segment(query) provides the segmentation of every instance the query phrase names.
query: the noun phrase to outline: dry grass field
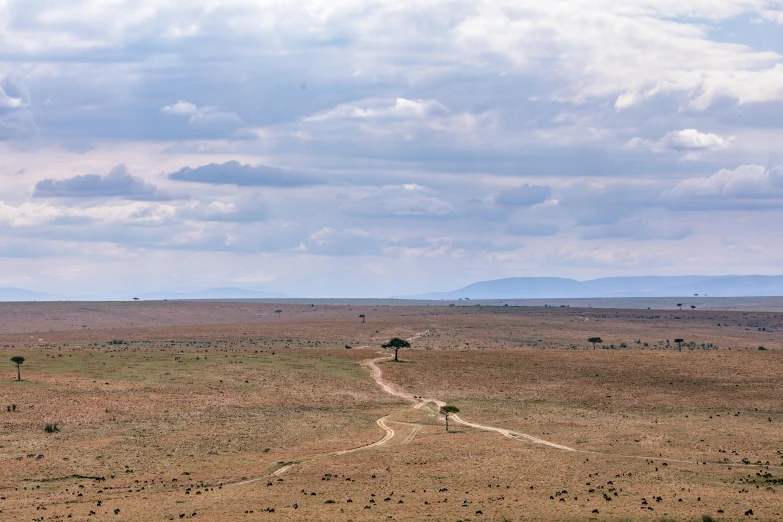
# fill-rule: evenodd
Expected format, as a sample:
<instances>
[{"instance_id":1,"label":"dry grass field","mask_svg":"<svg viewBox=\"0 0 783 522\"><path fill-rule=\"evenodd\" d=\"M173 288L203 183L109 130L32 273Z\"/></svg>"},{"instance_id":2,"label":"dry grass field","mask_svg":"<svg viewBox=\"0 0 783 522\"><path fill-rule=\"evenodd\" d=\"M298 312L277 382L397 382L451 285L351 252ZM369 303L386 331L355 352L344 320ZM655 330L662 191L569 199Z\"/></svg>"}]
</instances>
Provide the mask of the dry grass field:
<instances>
[{"instance_id":1,"label":"dry grass field","mask_svg":"<svg viewBox=\"0 0 783 522\"><path fill-rule=\"evenodd\" d=\"M0 304L0 521L94 520L141 521L182 520L430 520L434 521L527 520L774 520L783 520L783 314L756 312L501 307L369 306L195 302L47 303ZM386 392L374 379L367 361L383 357L379 346L393 336L411 339L413 349L400 351L401 362L379 360L380 379L401 397ZM453 423L448 434L431 398L457 406L464 421L508 431L512 436ZM20 382L10 357L23 355ZM586 338L595 336L603 338L595 351ZM532 441L525 435L563 447L558 448Z\"/></svg>"}]
</instances>

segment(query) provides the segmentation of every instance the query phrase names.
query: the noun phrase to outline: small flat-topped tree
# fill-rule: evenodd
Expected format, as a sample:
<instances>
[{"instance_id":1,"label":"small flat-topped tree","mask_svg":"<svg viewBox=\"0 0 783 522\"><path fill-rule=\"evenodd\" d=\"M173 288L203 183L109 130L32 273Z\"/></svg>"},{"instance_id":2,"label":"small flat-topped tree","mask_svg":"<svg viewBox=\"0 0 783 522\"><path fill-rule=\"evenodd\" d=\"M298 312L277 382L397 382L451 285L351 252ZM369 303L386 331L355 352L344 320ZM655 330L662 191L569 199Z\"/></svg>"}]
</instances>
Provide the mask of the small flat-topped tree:
<instances>
[{"instance_id":1,"label":"small flat-topped tree","mask_svg":"<svg viewBox=\"0 0 783 522\"><path fill-rule=\"evenodd\" d=\"M399 361L398 357L398 353L399 349L404 348L410 348L410 343L403 339L396 337L391 339L388 343L382 345L383 348L392 348L395 352L394 361Z\"/></svg>"},{"instance_id":2,"label":"small flat-topped tree","mask_svg":"<svg viewBox=\"0 0 783 522\"><path fill-rule=\"evenodd\" d=\"M24 362L25 358L21 356L15 356L11 358L11 361L17 365L17 370L18 376L17 380L21 382L20 367Z\"/></svg>"},{"instance_id":3,"label":"small flat-topped tree","mask_svg":"<svg viewBox=\"0 0 783 522\"><path fill-rule=\"evenodd\" d=\"M453 414L459 413L459 408L455 406L447 405L441 406L440 413L445 416L446 427L446 431L449 432L449 416Z\"/></svg>"},{"instance_id":4,"label":"small flat-topped tree","mask_svg":"<svg viewBox=\"0 0 783 522\"><path fill-rule=\"evenodd\" d=\"M601 337L590 337L592 338L588 338L588 342L589 342L593 344L593 348L595 351L596 347L597 342L598 343L602 343L603 341Z\"/></svg>"}]
</instances>

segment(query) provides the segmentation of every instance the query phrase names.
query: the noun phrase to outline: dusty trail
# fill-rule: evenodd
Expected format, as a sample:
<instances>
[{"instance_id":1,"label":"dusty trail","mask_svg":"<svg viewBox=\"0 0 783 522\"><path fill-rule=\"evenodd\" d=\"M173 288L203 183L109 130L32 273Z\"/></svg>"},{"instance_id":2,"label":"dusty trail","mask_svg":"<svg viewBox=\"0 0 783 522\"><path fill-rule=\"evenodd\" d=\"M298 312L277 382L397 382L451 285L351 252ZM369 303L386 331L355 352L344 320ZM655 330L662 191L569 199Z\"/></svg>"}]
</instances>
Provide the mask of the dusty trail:
<instances>
[{"instance_id":1,"label":"dusty trail","mask_svg":"<svg viewBox=\"0 0 783 522\"><path fill-rule=\"evenodd\" d=\"M365 445L349 449L309 456L301 459L295 462L288 463L268 475L254 478L232 483L224 483L224 486L232 486L245 485L267 479L271 477L277 477L281 475L297 464L330 457L344 455L384 445L395 436L395 431L385 423L389 416L387 415L377 420L376 424L384 430L385 434L383 438L375 442Z\"/></svg>"},{"instance_id":2,"label":"dusty trail","mask_svg":"<svg viewBox=\"0 0 783 522\"><path fill-rule=\"evenodd\" d=\"M663 461L682 464L717 466L725 466L726 462L713 462L697 460L674 459L661 456L650 456L622 454L588 450L580 450L546 440L527 434L492 426L469 422L453 414L450 418L455 422L464 426L486 431L496 432L508 438L530 442L555 449L574 453L598 456L653 461ZM418 397L411 394L384 380L381 369L376 364L380 362L394 359L390 354L377 358L364 361L364 365L370 370L374 380L385 392L403 399L411 403L414 409L420 409L429 404L434 404L438 412L446 403L437 399ZM742 468L758 468L757 464L744 464L732 463L731 466ZM422 333L415 336L409 340L424 334ZM783 466L769 465L773 467L783 467ZM415 436L415 431L409 438Z\"/></svg>"},{"instance_id":3,"label":"dusty trail","mask_svg":"<svg viewBox=\"0 0 783 522\"><path fill-rule=\"evenodd\" d=\"M384 437L373 443L358 447L349 449L306 457L294 462L286 464L268 475L263 476L232 483L224 484L228 486L246 485L272 477L278 477L295 465L304 462L334 456L339 456L363 450L381 446L389 442L395 436L395 432L386 422L389 416L387 415L377 420L376 423L385 433ZM403 444L409 444L421 428L419 425L408 435ZM429 332L428 331L418 333L408 339L409 342ZM371 346L361 346L353 347L353 349L365 349ZM376 368L380 378L380 369Z\"/></svg>"},{"instance_id":4,"label":"dusty trail","mask_svg":"<svg viewBox=\"0 0 783 522\"><path fill-rule=\"evenodd\" d=\"M385 436L380 440L370 444L351 449L345 450L323 455L324 457L329 456L337 456L352 453L358 451L380 446L385 444L394 437L395 431L385 423L389 416L388 415L377 420L376 423L380 427L386 432Z\"/></svg>"},{"instance_id":5,"label":"dusty trail","mask_svg":"<svg viewBox=\"0 0 783 522\"><path fill-rule=\"evenodd\" d=\"M417 397L400 389L393 384L384 380L381 369L377 365L378 362L392 359L392 356L385 356L365 361L365 365L369 368L375 381L385 392L406 400L412 403L414 409L419 409L431 403L435 405L437 410L446 405L446 403L437 399ZM492 426L484 425L467 421L461 418L457 414L450 417L455 422L464 426L482 430L496 432L506 437L518 440L525 440L542 445L565 451L576 452L574 448L558 444L530 435Z\"/></svg>"},{"instance_id":6,"label":"dusty trail","mask_svg":"<svg viewBox=\"0 0 783 522\"><path fill-rule=\"evenodd\" d=\"M422 428L424 426L419 425L415 426L414 426L411 432L408 436L403 442L403 444L408 444L412 442L415 437Z\"/></svg>"},{"instance_id":7,"label":"dusty trail","mask_svg":"<svg viewBox=\"0 0 783 522\"><path fill-rule=\"evenodd\" d=\"M529 442L558 450L574 453L608 457L635 459L642 459L652 461L666 461L675 463L697 465L722 466L727 465L722 462L712 462L693 460L672 459L660 456L651 456L620 454L587 450L580 450L539 438L532 435L492 426L467 421L455 414L450 417L455 423L468 427L484 431L494 432L511 439ZM412 424L388 420L389 414L377 420L376 424L386 432L384 436L378 441L359 447L306 457L294 462L288 463L268 475L224 485L243 485L274 477L278 477L295 465L318 459L348 454L385 445L395 436L395 432L386 422L410 425ZM391 395L401 398L411 403L414 409L420 409L430 404L436 405L434 409L437 413L446 403L438 399L418 397L409 393L390 382L383 379L383 373L376 363L392 360L394 355L385 355L376 358L363 361L362 365L369 369L374 380L383 391ZM413 424L412 430L401 444L409 444L424 426ZM733 467L750 468L757 468L757 465L732 463ZM428 330L416 334L406 340L411 341L430 332ZM359 346L353 348L360 349L370 348L370 346ZM770 467L783 467L772 465Z\"/></svg>"},{"instance_id":8,"label":"dusty trail","mask_svg":"<svg viewBox=\"0 0 783 522\"><path fill-rule=\"evenodd\" d=\"M414 409L420 409L430 403L435 404L437 411L442 407L446 405L446 403L437 399L416 397L398 388L394 385L384 380L380 369L377 365L378 362L392 359L392 356L385 356L370 360L365 361L366 366L370 369L374 380L385 392L404 399L412 403ZM526 440L534 443L566 451L577 452L574 448L558 444L527 434L516 432L502 428L474 423L465 420L456 415L450 417L457 423L469 427L486 431L490 431L498 433L508 438L519 440ZM424 332L418 333L406 340L412 341L421 336L427 334L429 330Z\"/></svg>"}]
</instances>

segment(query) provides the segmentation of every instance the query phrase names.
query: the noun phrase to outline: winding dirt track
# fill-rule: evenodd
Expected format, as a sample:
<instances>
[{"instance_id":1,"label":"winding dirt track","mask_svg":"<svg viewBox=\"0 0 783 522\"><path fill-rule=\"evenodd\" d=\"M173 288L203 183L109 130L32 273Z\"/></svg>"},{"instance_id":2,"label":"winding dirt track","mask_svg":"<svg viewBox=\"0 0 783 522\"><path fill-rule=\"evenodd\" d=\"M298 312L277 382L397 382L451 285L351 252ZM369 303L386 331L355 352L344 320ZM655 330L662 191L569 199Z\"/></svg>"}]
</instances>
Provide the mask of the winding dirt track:
<instances>
[{"instance_id":1,"label":"winding dirt track","mask_svg":"<svg viewBox=\"0 0 783 522\"><path fill-rule=\"evenodd\" d=\"M447 404L437 399L416 397L398 388L394 385L384 380L381 369L376 364L382 361L391 360L392 356L383 356L363 362L370 370L375 381L385 392L406 400L412 403L414 409L420 409L429 404L434 404L436 407L436 411ZM455 422L464 426L486 431L490 431L495 432L512 439L521 440L526 440L538 444L566 451L574 452L578 451L573 448L548 441L527 434L516 432L502 428L479 424L466 421L457 415L453 415L450 417Z\"/></svg>"},{"instance_id":2,"label":"winding dirt track","mask_svg":"<svg viewBox=\"0 0 783 522\"><path fill-rule=\"evenodd\" d=\"M386 433L382 439L373 443L355 448L336 452L327 455L332 456L337 456L352 453L358 451L380 446L385 444L394 437L395 431L385 423L388 418L388 415L377 420L376 422Z\"/></svg>"},{"instance_id":3,"label":"winding dirt track","mask_svg":"<svg viewBox=\"0 0 783 522\"><path fill-rule=\"evenodd\" d=\"M546 440L527 434L497 427L470 422L455 414L450 417L455 422L464 426L484 431L494 432L511 439L529 442L558 450L574 453L655 461L663 460L685 464L697 464L717 466L725 465L725 463L690 460L672 459L659 456L655 457L650 456L619 454L586 450L580 450ZM435 406L434 410L437 414L446 403L438 399L417 397L399 388L394 384L383 379L382 371L378 366L379 362L392 360L394 355L385 355L372 359L365 360L360 364L369 369L374 380L386 393L403 399L411 403L414 409L421 409L431 404ZM268 475L225 485L238 485L247 484L283 474L293 466L300 463L333 456L338 456L385 445L397 434L387 423L389 414L376 421L377 425L385 431L385 435L378 441L359 447L333 452L305 457L296 462L288 463ZM423 426L415 424L411 432L401 444L409 444ZM406 340L411 341L429 332L425 331L417 334ZM755 465L732 464L737 467L758 467ZM360 349L369 348L369 346L354 347Z\"/></svg>"},{"instance_id":4,"label":"winding dirt track","mask_svg":"<svg viewBox=\"0 0 783 522\"><path fill-rule=\"evenodd\" d=\"M305 457L295 462L288 463L284 465L270 474L254 478L228 484L224 484L224 486L232 486L245 485L267 479L271 477L278 477L295 465L305 462L335 456L339 456L383 445L393 438L395 434L394 430L386 424L388 415L377 420L376 424L384 430L385 434L383 438L373 443L354 448Z\"/></svg>"},{"instance_id":5,"label":"winding dirt track","mask_svg":"<svg viewBox=\"0 0 783 522\"><path fill-rule=\"evenodd\" d=\"M713 462L668 458L661 455L657 456L634 455L587 450L581 450L544 440L534 436L506 429L466 421L457 415L451 415L451 419L461 425L485 431L496 432L510 439L526 441L545 446L555 449L575 453L608 457L657 461L664 461L694 465L725 466L724 462ZM417 397L397 387L393 384L384 380L381 369L376 364L380 362L392 360L394 356L386 355L377 358L364 361L363 364L370 370L374 380L385 392L409 401L415 409L420 409L430 404L435 404L437 413L446 403L437 399ZM733 467L757 468L756 464L741 464L733 463ZM409 339L411 340L424 334L423 332Z\"/></svg>"},{"instance_id":6,"label":"winding dirt track","mask_svg":"<svg viewBox=\"0 0 783 522\"><path fill-rule=\"evenodd\" d=\"M414 409L420 409L428 404L433 403L436 407L436 411L439 412L441 407L446 406L445 402L435 399L425 399L420 397L416 397L398 388L394 385L384 380L380 369L376 364L385 360L391 360L393 356L384 356L378 358L366 361L363 364L370 369L373 378L380 387L387 393L405 399L413 404ZM534 443L566 451L577 452L574 448L558 444L535 437L531 435L491 426L474 423L464 420L457 415L452 415L451 418L459 424L476 429L495 432L500 434L508 438L519 440L526 440ZM429 330L418 333L407 339L410 342L423 335L427 334Z\"/></svg>"}]
</instances>

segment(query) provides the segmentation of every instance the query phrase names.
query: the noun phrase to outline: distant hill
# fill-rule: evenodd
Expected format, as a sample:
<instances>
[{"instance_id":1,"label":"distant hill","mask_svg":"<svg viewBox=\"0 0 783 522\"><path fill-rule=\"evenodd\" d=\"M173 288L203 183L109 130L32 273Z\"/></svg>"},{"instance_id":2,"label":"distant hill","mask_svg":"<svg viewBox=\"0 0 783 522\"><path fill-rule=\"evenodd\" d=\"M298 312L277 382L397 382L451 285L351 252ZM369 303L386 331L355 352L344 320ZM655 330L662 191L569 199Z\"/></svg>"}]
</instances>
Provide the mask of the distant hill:
<instances>
[{"instance_id":1,"label":"distant hill","mask_svg":"<svg viewBox=\"0 0 783 522\"><path fill-rule=\"evenodd\" d=\"M188 300L211 299L265 299L282 298L291 297L284 294L269 292L249 290L240 288L226 287L224 288L215 288L192 292L185 292L177 291L165 292L167 291L146 293L134 296L144 300L156 300L171 299Z\"/></svg>"},{"instance_id":2,"label":"distant hill","mask_svg":"<svg viewBox=\"0 0 783 522\"><path fill-rule=\"evenodd\" d=\"M445 299L450 300L462 298L481 299L579 298L586 297L683 297L694 295L720 297L764 296L783 296L783 276L642 276L638 277L614 277L583 281L564 278L542 277L529 277L509 278L475 283L454 291L431 293L408 297L419 299Z\"/></svg>"},{"instance_id":3,"label":"distant hill","mask_svg":"<svg viewBox=\"0 0 783 522\"><path fill-rule=\"evenodd\" d=\"M60 297L50 294L11 287L0 287L0 301L48 301L61 299Z\"/></svg>"}]
</instances>

